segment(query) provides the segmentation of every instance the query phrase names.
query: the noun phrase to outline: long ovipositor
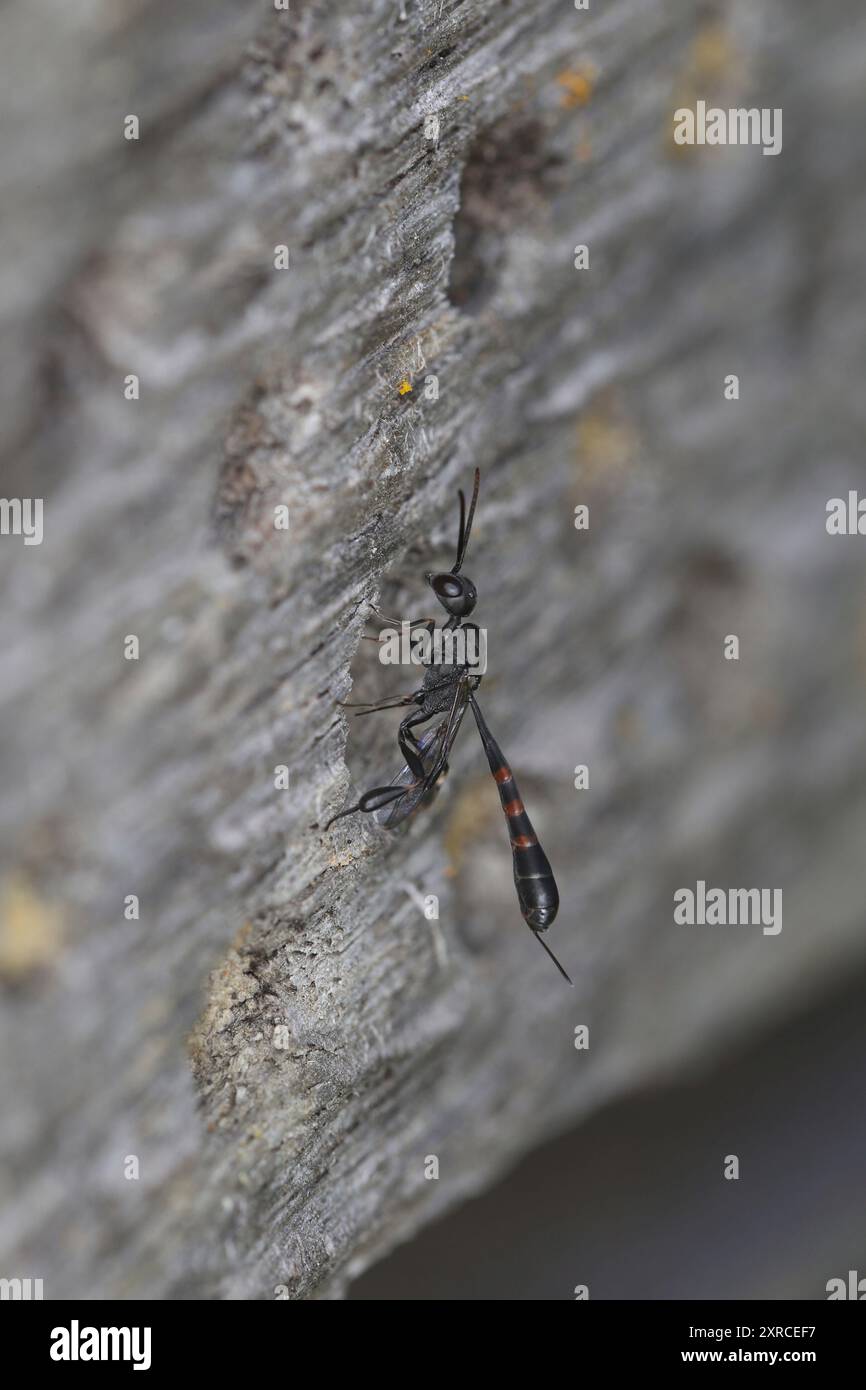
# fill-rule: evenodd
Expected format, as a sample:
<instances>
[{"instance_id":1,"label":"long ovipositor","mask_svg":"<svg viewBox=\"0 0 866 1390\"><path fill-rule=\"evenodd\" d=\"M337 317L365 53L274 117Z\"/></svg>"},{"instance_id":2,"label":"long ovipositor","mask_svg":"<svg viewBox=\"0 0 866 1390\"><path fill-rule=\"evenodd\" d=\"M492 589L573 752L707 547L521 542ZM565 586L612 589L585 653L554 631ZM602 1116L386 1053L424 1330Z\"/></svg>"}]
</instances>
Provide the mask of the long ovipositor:
<instances>
[{"instance_id":1,"label":"long ovipositor","mask_svg":"<svg viewBox=\"0 0 866 1390\"><path fill-rule=\"evenodd\" d=\"M536 933L545 931L555 919L559 905L559 895L550 864L538 840L523 804L515 778L500 748L486 724L476 701L470 695L470 701L492 774L496 782L502 806L507 819L513 855L514 880L522 913L527 923Z\"/></svg>"}]
</instances>

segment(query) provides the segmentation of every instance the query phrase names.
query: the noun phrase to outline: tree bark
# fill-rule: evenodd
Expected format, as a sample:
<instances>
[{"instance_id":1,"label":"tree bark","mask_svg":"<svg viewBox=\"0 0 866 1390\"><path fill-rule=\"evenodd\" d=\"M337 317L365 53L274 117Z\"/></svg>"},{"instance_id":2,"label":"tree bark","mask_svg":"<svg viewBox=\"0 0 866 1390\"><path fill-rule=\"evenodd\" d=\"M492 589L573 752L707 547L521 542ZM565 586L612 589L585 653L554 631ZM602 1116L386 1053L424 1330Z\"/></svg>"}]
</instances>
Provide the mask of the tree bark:
<instances>
[{"instance_id":1,"label":"tree bark","mask_svg":"<svg viewBox=\"0 0 866 1390\"><path fill-rule=\"evenodd\" d=\"M0 981L4 1153L0 1273L44 1277L46 1297L328 1298L397 1242L494 1180L525 1151L622 1091L733 1046L768 1015L783 1014L862 960L864 540L827 535L825 502L857 486L866 409L852 365L863 361L862 276L864 19L859 7L627 0L576 10L564 0L419 0L274 7L132 1L103 7L5 6L0 25L5 243L1 288L3 495L44 497L44 543L0 537L3 607ZM431 611L423 571L452 563L459 488L479 465L483 484L467 565L489 636L489 673L478 695L557 873L563 906L548 939L577 985L569 991L523 926L514 896L506 829L480 744L467 718L436 805L395 836L359 816L321 827L357 793L397 772L396 714L349 720L336 701L403 694L418 674L378 665L367 603L411 617ZM673 111L697 102L784 110L783 152L675 145ZM784 890L784 929L675 925L673 891L700 881Z\"/></svg>"}]
</instances>

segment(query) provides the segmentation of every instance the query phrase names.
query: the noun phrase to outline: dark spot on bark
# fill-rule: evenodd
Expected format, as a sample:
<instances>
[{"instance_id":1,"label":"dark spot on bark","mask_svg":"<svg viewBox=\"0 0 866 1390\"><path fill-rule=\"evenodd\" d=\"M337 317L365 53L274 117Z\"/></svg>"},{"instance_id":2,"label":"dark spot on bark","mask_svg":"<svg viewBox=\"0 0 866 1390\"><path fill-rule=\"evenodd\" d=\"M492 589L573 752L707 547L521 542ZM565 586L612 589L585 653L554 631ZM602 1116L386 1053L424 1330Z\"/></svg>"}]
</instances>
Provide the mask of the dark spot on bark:
<instances>
[{"instance_id":1,"label":"dark spot on bark","mask_svg":"<svg viewBox=\"0 0 866 1390\"><path fill-rule=\"evenodd\" d=\"M448 293L452 303L470 314L477 314L496 291L511 231L530 223L541 207L546 206L558 186L561 157L546 150L546 132L541 120L508 116L478 136L469 151L461 179L460 207L454 222L455 247Z\"/></svg>"},{"instance_id":2,"label":"dark spot on bark","mask_svg":"<svg viewBox=\"0 0 866 1390\"><path fill-rule=\"evenodd\" d=\"M670 614L670 625L673 632L679 634L703 632L721 622L733 622L747 585L747 579L736 556L712 542L695 548L682 558L679 568L679 579L676 598Z\"/></svg>"},{"instance_id":3,"label":"dark spot on bark","mask_svg":"<svg viewBox=\"0 0 866 1390\"><path fill-rule=\"evenodd\" d=\"M445 62L449 56L455 52L455 45L449 45L441 50L427 61L419 69L419 73L425 73L435 69Z\"/></svg>"},{"instance_id":4,"label":"dark spot on bark","mask_svg":"<svg viewBox=\"0 0 866 1390\"><path fill-rule=\"evenodd\" d=\"M708 547L694 551L687 557L685 565L687 583L702 588L730 588L738 586L742 581L739 565L735 557L715 546Z\"/></svg>"}]
</instances>

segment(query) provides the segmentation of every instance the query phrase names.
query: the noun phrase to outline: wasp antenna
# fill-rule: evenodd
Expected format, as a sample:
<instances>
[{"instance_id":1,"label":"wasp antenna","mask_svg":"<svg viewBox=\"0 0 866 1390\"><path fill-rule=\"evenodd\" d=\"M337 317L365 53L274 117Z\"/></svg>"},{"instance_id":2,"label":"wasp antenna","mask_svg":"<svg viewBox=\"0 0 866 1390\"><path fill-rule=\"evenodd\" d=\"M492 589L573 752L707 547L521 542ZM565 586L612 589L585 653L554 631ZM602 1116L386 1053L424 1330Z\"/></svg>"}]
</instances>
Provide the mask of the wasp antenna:
<instances>
[{"instance_id":1,"label":"wasp antenna","mask_svg":"<svg viewBox=\"0 0 866 1390\"><path fill-rule=\"evenodd\" d=\"M472 497L467 518L465 508L465 500L463 492L459 489L460 509L460 526L459 531L457 557L452 573L457 574L461 568L466 553L480 487L480 469L476 467L474 477L474 485Z\"/></svg>"},{"instance_id":2,"label":"wasp antenna","mask_svg":"<svg viewBox=\"0 0 866 1390\"><path fill-rule=\"evenodd\" d=\"M451 573L457 573L460 567L464 546L465 512L465 497L462 489L458 489L458 494L460 509L460 515L457 546L455 564Z\"/></svg>"},{"instance_id":3,"label":"wasp antenna","mask_svg":"<svg viewBox=\"0 0 866 1390\"><path fill-rule=\"evenodd\" d=\"M537 931L534 934L539 942L552 960L561 974L571 987L574 987L573 982L552 951L547 945L542 936Z\"/></svg>"}]
</instances>

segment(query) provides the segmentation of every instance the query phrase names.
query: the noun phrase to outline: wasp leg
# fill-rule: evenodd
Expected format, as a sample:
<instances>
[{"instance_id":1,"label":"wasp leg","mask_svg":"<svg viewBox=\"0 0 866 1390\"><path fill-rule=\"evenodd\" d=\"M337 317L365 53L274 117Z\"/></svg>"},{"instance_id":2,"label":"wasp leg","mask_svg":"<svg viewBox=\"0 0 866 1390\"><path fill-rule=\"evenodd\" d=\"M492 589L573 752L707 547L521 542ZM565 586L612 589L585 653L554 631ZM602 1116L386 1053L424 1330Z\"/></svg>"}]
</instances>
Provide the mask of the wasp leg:
<instances>
[{"instance_id":1,"label":"wasp leg","mask_svg":"<svg viewBox=\"0 0 866 1390\"><path fill-rule=\"evenodd\" d=\"M334 701L338 706L344 708L358 708L362 714L367 714L401 707L415 703L420 704L425 696L451 683L451 677L426 688L422 688L397 699L376 704L371 704L367 702L356 702ZM354 717L360 717L359 713Z\"/></svg>"},{"instance_id":2,"label":"wasp leg","mask_svg":"<svg viewBox=\"0 0 866 1390\"><path fill-rule=\"evenodd\" d=\"M426 776L426 770L420 755L417 741L410 731L413 726L428 721L432 716L428 713L421 711L407 716L400 723L398 734L398 742L405 759L406 763L416 778L420 779Z\"/></svg>"},{"instance_id":3,"label":"wasp leg","mask_svg":"<svg viewBox=\"0 0 866 1390\"><path fill-rule=\"evenodd\" d=\"M369 607L386 623L390 626L399 626L404 622L408 623L409 627L430 624L435 626L436 618L430 618L402 619L396 617L392 618L382 612L375 604L369 603Z\"/></svg>"},{"instance_id":4,"label":"wasp leg","mask_svg":"<svg viewBox=\"0 0 866 1390\"><path fill-rule=\"evenodd\" d=\"M414 703L419 703L424 693L419 690L393 700L375 704L368 702L353 702L335 701L337 705L343 708L355 708L366 714L402 707Z\"/></svg>"},{"instance_id":5,"label":"wasp leg","mask_svg":"<svg viewBox=\"0 0 866 1390\"><path fill-rule=\"evenodd\" d=\"M410 628L426 628L428 635L428 640L432 640L432 635L436 629L436 618L421 618L409 620L386 619L384 614L379 615L393 626L400 626L402 621L406 622ZM379 643L381 632L379 636L363 635L362 640L370 640ZM420 662L425 668L431 665L431 661Z\"/></svg>"},{"instance_id":6,"label":"wasp leg","mask_svg":"<svg viewBox=\"0 0 866 1390\"><path fill-rule=\"evenodd\" d=\"M362 795L358 803L340 812L331 818L323 828L324 832L328 830L335 821L357 812L370 812L375 811L404 794L406 790L406 786L390 786L386 787L373 788Z\"/></svg>"}]
</instances>

